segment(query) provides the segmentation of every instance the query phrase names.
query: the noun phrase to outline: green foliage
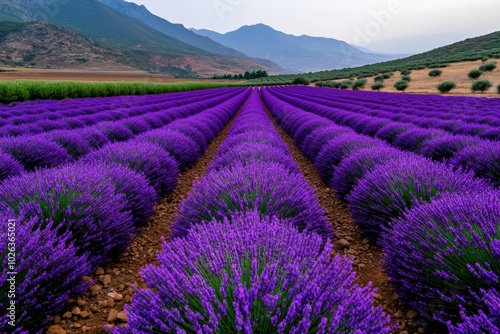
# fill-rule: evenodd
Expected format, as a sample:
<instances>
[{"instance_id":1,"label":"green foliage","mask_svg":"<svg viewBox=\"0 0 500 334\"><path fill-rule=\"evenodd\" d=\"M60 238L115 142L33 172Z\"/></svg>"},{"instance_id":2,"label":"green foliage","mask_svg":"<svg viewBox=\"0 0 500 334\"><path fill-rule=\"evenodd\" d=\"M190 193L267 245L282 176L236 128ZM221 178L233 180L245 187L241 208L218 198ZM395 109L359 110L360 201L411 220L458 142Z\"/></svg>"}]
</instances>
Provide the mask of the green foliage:
<instances>
[{"instance_id":1,"label":"green foliage","mask_svg":"<svg viewBox=\"0 0 500 334\"><path fill-rule=\"evenodd\" d=\"M348 89L352 87L353 83L351 80L345 80L337 83L335 88L344 89Z\"/></svg>"},{"instance_id":2,"label":"green foliage","mask_svg":"<svg viewBox=\"0 0 500 334\"><path fill-rule=\"evenodd\" d=\"M393 73L383 73L381 74L384 79L390 79L393 75Z\"/></svg>"},{"instance_id":3,"label":"green foliage","mask_svg":"<svg viewBox=\"0 0 500 334\"><path fill-rule=\"evenodd\" d=\"M375 82L384 82L384 76L382 75L377 75L374 79Z\"/></svg>"},{"instance_id":4,"label":"green foliage","mask_svg":"<svg viewBox=\"0 0 500 334\"><path fill-rule=\"evenodd\" d=\"M408 75L403 75L401 79L402 80L409 82L411 81L411 77Z\"/></svg>"},{"instance_id":5,"label":"green foliage","mask_svg":"<svg viewBox=\"0 0 500 334\"><path fill-rule=\"evenodd\" d=\"M14 32L19 31L27 25L25 23L7 22L0 22L0 42L2 42L6 37L8 35Z\"/></svg>"},{"instance_id":6,"label":"green foliage","mask_svg":"<svg viewBox=\"0 0 500 334\"><path fill-rule=\"evenodd\" d=\"M5 103L41 99L60 99L71 98L94 97L103 97L125 95L135 95L156 94L172 92L178 92L210 88L234 86L244 86L240 84L205 82L187 82L170 84L164 84L140 82L109 82L97 83L75 82L64 81L52 82L28 81L11 81L9 82L0 82L0 103Z\"/></svg>"},{"instance_id":7,"label":"green foliage","mask_svg":"<svg viewBox=\"0 0 500 334\"><path fill-rule=\"evenodd\" d=\"M355 90L363 89L365 86L367 82L367 80L365 79L357 79L352 85L352 89Z\"/></svg>"},{"instance_id":8,"label":"green foliage","mask_svg":"<svg viewBox=\"0 0 500 334\"><path fill-rule=\"evenodd\" d=\"M498 84L497 89L498 94L500 94L500 84Z\"/></svg>"},{"instance_id":9,"label":"green foliage","mask_svg":"<svg viewBox=\"0 0 500 334\"><path fill-rule=\"evenodd\" d=\"M292 84L297 85L309 85L310 81L303 77L297 77L293 80Z\"/></svg>"},{"instance_id":10,"label":"green foliage","mask_svg":"<svg viewBox=\"0 0 500 334\"><path fill-rule=\"evenodd\" d=\"M437 88L441 93L447 93L456 87L456 84L452 81L444 81L438 85Z\"/></svg>"},{"instance_id":11,"label":"green foliage","mask_svg":"<svg viewBox=\"0 0 500 334\"><path fill-rule=\"evenodd\" d=\"M497 66L495 62L490 62L488 63L483 64L478 68L482 71L493 71Z\"/></svg>"},{"instance_id":12,"label":"green foliage","mask_svg":"<svg viewBox=\"0 0 500 334\"><path fill-rule=\"evenodd\" d=\"M412 71L408 69L403 69L400 71L402 76L409 75L410 75Z\"/></svg>"},{"instance_id":13,"label":"green foliage","mask_svg":"<svg viewBox=\"0 0 500 334\"><path fill-rule=\"evenodd\" d=\"M375 82L371 87L372 90L378 91L386 86L382 83L384 82Z\"/></svg>"},{"instance_id":14,"label":"green foliage","mask_svg":"<svg viewBox=\"0 0 500 334\"><path fill-rule=\"evenodd\" d=\"M438 77L442 74L442 70L436 69L432 69L434 70L429 71L428 75L431 77Z\"/></svg>"},{"instance_id":15,"label":"green foliage","mask_svg":"<svg viewBox=\"0 0 500 334\"><path fill-rule=\"evenodd\" d=\"M431 64L427 67L430 69L444 68L449 66L448 64L440 63L434 63L436 64Z\"/></svg>"},{"instance_id":16,"label":"green foliage","mask_svg":"<svg viewBox=\"0 0 500 334\"><path fill-rule=\"evenodd\" d=\"M215 75L210 79L219 80L240 80L244 79L248 80L252 79L268 77L268 73L264 70L260 70L256 71L252 71L252 72L247 71L243 74L239 73L240 74L233 74Z\"/></svg>"},{"instance_id":17,"label":"green foliage","mask_svg":"<svg viewBox=\"0 0 500 334\"><path fill-rule=\"evenodd\" d=\"M395 88L400 91L405 91L408 87L409 86L408 81L404 80L398 80L394 85Z\"/></svg>"},{"instance_id":18,"label":"green foliage","mask_svg":"<svg viewBox=\"0 0 500 334\"><path fill-rule=\"evenodd\" d=\"M488 80L478 80L473 83L471 88L473 92L479 91L482 93L492 87L494 85Z\"/></svg>"},{"instance_id":19,"label":"green foliage","mask_svg":"<svg viewBox=\"0 0 500 334\"><path fill-rule=\"evenodd\" d=\"M469 70L468 77L472 79L476 79L480 77L483 73L483 71L479 69L474 69L470 71Z\"/></svg>"}]
</instances>

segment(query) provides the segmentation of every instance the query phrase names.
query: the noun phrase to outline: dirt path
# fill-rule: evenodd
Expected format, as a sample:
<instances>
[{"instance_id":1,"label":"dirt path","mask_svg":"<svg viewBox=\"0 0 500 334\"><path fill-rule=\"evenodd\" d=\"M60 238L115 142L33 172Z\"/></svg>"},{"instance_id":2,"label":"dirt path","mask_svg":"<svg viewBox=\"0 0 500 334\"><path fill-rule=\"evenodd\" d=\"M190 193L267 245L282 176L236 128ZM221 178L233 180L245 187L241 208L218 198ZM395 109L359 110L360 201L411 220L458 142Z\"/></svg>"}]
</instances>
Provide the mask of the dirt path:
<instances>
[{"instance_id":1,"label":"dirt path","mask_svg":"<svg viewBox=\"0 0 500 334\"><path fill-rule=\"evenodd\" d=\"M412 319L416 316L415 312L404 307L394 291L388 278L380 268L382 251L379 247L371 244L362 235L360 227L353 220L345 202L335 196L335 192L322 181L314 165L305 157L294 143L292 138L276 123L270 112L266 109L280 135L291 151L294 159L298 164L300 169L317 195L321 205L325 208L327 217L337 233L336 250L354 260L354 269L357 273L359 278L358 283L363 286L370 282L378 289L375 299L376 305L382 305L383 309L391 316L393 323L400 322L400 327L395 333L405 334L414 333L425 333ZM430 334L434 330L428 330Z\"/></svg>"},{"instance_id":2,"label":"dirt path","mask_svg":"<svg viewBox=\"0 0 500 334\"><path fill-rule=\"evenodd\" d=\"M200 179L205 173L208 166L213 159L219 147L222 143L239 112L211 144L208 149L195 165L180 175L178 185L174 191L169 197L161 199L157 205L154 214L150 220L136 236L126 252L121 255L118 260L98 269L94 274L83 279L88 280L92 279L96 284L82 295L68 301L68 305L62 313L56 316L54 322L49 327L56 324L69 334L84 333L96 334L107 333L103 327L108 324L115 325L124 324L126 318L123 306L131 301L132 285L142 288L146 287L139 274L141 268L148 264L157 264L156 255L161 252L161 236L168 240L171 230L167 223L175 220L178 214L180 202L185 199L192 188L194 181ZM49 328L48 333L58 334L63 333Z\"/></svg>"}]
</instances>

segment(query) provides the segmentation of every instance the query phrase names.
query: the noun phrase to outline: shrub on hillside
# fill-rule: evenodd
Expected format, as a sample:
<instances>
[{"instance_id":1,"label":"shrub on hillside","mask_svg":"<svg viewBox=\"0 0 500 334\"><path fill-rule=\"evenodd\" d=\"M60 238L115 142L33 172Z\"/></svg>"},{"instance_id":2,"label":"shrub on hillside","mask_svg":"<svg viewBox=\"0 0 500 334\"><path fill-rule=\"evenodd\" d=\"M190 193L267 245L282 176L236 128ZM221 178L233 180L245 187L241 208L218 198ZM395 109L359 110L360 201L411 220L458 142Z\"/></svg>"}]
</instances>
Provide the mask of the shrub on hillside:
<instances>
[{"instance_id":1,"label":"shrub on hillside","mask_svg":"<svg viewBox=\"0 0 500 334\"><path fill-rule=\"evenodd\" d=\"M375 75L374 81L377 82L383 82L385 78L384 77L383 75L377 75L376 77Z\"/></svg>"},{"instance_id":2,"label":"shrub on hillside","mask_svg":"<svg viewBox=\"0 0 500 334\"><path fill-rule=\"evenodd\" d=\"M410 75L412 71L408 69L402 69L400 72L402 76L409 75Z\"/></svg>"},{"instance_id":3,"label":"shrub on hillside","mask_svg":"<svg viewBox=\"0 0 500 334\"><path fill-rule=\"evenodd\" d=\"M398 80L394 85L394 86L397 90L402 91L404 92L408 87L409 86L408 81L402 80Z\"/></svg>"},{"instance_id":4,"label":"shrub on hillside","mask_svg":"<svg viewBox=\"0 0 500 334\"><path fill-rule=\"evenodd\" d=\"M365 86L367 82L367 80L365 79L357 79L352 85L352 89L355 90L363 89Z\"/></svg>"},{"instance_id":5,"label":"shrub on hillside","mask_svg":"<svg viewBox=\"0 0 500 334\"><path fill-rule=\"evenodd\" d=\"M333 245L329 242L325 243L319 235L300 233L297 229L273 217L262 217L256 211L243 215L234 215L227 219L194 226L186 238L179 238L163 243L163 250L158 256L158 266L149 265L142 269L144 280L150 289L140 289L135 293L132 304L126 307L128 318L128 327L115 327L115 334L150 333L154 332L179 333L337 333L343 332L388 334L390 318L384 314L381 307L375 307L373 303L374 292L370 284L362 288L356 284L351 261L339 255L331 256Z\"/></svg>"},{"instance_id":6,"label":"shrub on hillside","mask_svg":"<svg viewBox=\"0 0 500 334\"><path fill-rule=\"evenodd\" d=\"M480 291L498 288L498 276L500 272L500 233L498 233L498 223L500 219L500 192L477 189L478 191L448 194L408 211L392 223L393 228L384 233L385 268L399 296L418 311L428 315L441 322L456 321L461 306L470 313L485 309L485 301ZM474 331L466 333L480 333Z\"/></svg>"},{"instance_id":7,"label":"shrub on hillside","mask_svg":"<svg viewBox=\"0 0 500 334\"><path fill-rule=\"evenodd\" d=\"M438 77L442 74L442 70L436 69L432 69L434 70L429 71L428 75L431 77Z\"/></svg>"},{"instance_id":8,"label":"shrub on hillside","mask_svg":"<svg viewBox=\"0 0 500 334\"><path fill-rule=\"evenodd\" d=\"M474 69L470 71L469 70L468 77L472 79L476 79L480 77L483 73L483 71L479 69Z\"/></svg>"},{"instance_id":9,"label":"shrub on hillside","mask_svg":"<svg viewBox=\"0 0 500 334\"><path fill-rule=\"evenodd\" d=\"M374 82L376 83L372 84L371 89L377 91L378 91L385 87L385 86L382 81L381 83L380 81L378 82Z\"/></svg>"},{"instance_id":10,"label":"shrub on hillside","mask_svg":"<svg viewBox=\"0 0 500 334\"><path fill-rule=\"evenodd\" d=\"M477 80L479 81L475 81L472 85L471 90L475 92L478 91L479 91L482 93L492 87L494 85L488 80Z\"/></svg>"},{"instance_id":11,"label":"shrub on hillside","mask_svg":"<svg viewBox=\"0 0 500 334\"><path fill-rule=\"evenodd\" d=\"M293 80L292 84L297 85L309 85L310 82L305 78L303 77L298 77Z\"/></svg>"},{"instance_id":12,"label":"shrub on hillside","mask_svg":"<svg viewBox=\"0 0 500 334\"><path fill-rule=\"evenodd\" d=\"M447 93L449 92L456 87L456 84L452 81L444 81L438 85L437 88L441 93Z\"/></svg>"},{"instance_id":13,"label":"shrub on hillside","mask_svg":"<svg viewBox=\"0 0 500 334\"><path fill-rule=\"evenodd\" d=\"M444 68L449 66L448 64L442 63L435 63L431 64L427 67L430 69Z\"/></svg>"},{"instance_id":14,"label":"shrub on hillside","mask_svg":"<svg viewBox=\"0 0 500 334\"><path fill-rule=\"evenodd\" d=\"M390 79L393 75L393 73L383 73L381 74L384 79Z\"/></svg>"},{"instance_id":15,"label":"shrub on hillside","mask_svg":"<svg viewBox=\"0 0 500 334\"><path fill-rule=\"evenodd\" d=\"M405 75L401 77L401 80L409 82L411 82L411 77L409 75Z\"/></svg>"},{"instance_id":16,"label":"shrub on hillside","mask_svg":"<svg viewBox=\"0 0 500 334\"><path fill-rule=\"evenodd\" d=\"M498 94L500 94L500 84L498 84L497 89Z\"/></svg>"},{"instance_id":17,"label":"shrub on hillside","mask_svg":"<svg viewBox=\"0 0 500 334\"><path fill-rule=\"evenodd\" d=\"M479 67L480 70L485 71L493 71L497 66L495 62L491 62L483 64Z\"/></svg>"}]
</instances>

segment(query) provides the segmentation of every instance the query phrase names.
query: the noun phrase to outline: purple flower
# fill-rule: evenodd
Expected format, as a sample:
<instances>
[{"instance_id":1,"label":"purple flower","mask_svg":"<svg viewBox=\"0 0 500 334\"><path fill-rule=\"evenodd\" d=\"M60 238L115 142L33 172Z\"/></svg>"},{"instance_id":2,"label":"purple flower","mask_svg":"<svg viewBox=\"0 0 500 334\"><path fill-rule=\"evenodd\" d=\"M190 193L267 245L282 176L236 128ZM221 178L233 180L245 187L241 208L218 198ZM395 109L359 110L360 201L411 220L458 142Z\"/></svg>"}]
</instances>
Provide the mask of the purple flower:
<instances>
[{"instance_id":1,"label":"purple flower","mask_svg":"<svg viewBox=\"0 0 500 334\"><path fill-rule=\"evenodd\" d=\"M148 265L143 269L142 276L150 288L136 291L131 305L126 307L128 315L128 328L115 327L115 333L174 332L196 332L204 328L203 332L237 333L274 333L281 329L285 332L315 332L316 326L322 326L328 332L346 331L378 334L390 332L389 324L390 320L380 307L375 308L372 299L374 292L369 286L362 288L355 284L355 276L352 270L351 261L344 257L337 256L331 259L332 244L323 241L320 235L303 233L275 218L262 217L256 212L251 212L220 222L216 221L194 226L185 238L178 238L164 244L162 253L158 256L159 266ZM336 319L335 323L327 319Z\"/></svg>"},{"instance_id":2,"label":"purple flower","mask_svg":"<svg viewBox=\"0 0 500 334\"><path fill-rule=\"evenodd\" d=\"M480 145L468 147L458 152L450 162L453 165L457 168L462 168L473 171L476 176L491 181L496 188L500 187L500 143L496 142L485 142Z\"/></svg>"},{"instance_id":3,"label":"purple flower","mask_svg":"<svg viewBox=\"0 0 500 334\"><path fill-rule=\"evenodd\" d=\"M4 153L0 152L0 183L2 182L9 177L18 175L24 172L24 169L22 165L16 160L9 155Z\"/></svg>"},{"instance_id":4,"label":"purple flower","mask_svg":"<svg viewBox=\"0 0 500 334\"><path fill-rule=\"evenodd\" d=\"M385 231L383 237L385 256L385 268L399 296L423 314L428 314L436 320L443 322L449 320L456 321L459 314L459 304L468 311L474 313L478 310L485 310L486 302L480 295L481 290L497 289L500 276L500 259L494 250L500 241L498 226L500 219L500 191L489 191L481 192L471 187L469 192L465 189L459 193L445 194L429 203L418 206L404 213L391 223L392 228ZM431 305L441 305L437 309Z\"/></svg>"}]
</instances>

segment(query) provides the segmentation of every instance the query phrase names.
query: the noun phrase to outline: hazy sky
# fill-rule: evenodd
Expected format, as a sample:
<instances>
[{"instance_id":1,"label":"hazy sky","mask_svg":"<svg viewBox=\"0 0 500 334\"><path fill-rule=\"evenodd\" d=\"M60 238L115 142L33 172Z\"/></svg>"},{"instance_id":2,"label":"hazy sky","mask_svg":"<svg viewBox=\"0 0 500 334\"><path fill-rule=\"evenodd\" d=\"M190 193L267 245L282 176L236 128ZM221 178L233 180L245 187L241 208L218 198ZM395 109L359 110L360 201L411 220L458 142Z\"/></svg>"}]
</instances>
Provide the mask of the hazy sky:
<instances>
[{"instance_id":1,"label":"hazy sky","mask_svg":"<svg viewBox=\"0 0 500 334\"><path fill-rule=\"evenodd\" d=\"M500 0L353 0L349 1L329 0L163 0L126 0L144 5L153 13L175 23L181 23L189 28L204 28L224 33L238 28L243 25L262 23L269 25L278 30L295 35L305 34L313 36L332 37L380 51L412 53L451 43L468 37L472 37L500 30ZM405 42L401 37L413 37Z\"/></svg>"}]
</instances>

